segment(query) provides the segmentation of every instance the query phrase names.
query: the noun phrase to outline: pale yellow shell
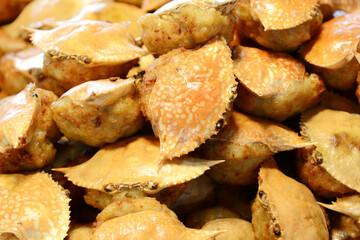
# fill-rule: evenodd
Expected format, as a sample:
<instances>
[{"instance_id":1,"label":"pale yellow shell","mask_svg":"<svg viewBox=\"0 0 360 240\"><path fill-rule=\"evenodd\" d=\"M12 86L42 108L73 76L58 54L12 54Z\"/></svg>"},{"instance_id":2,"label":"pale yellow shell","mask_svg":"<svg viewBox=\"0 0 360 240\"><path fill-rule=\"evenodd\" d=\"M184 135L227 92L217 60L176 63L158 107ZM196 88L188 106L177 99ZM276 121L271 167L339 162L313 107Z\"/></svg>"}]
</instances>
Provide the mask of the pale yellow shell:
<instances>
[{"instance_id":1,"label":"pale yellow shell","mask_svg":"<svg viewBox=\"0 0 360 240\"><path fill-rule=\"evenodd\" d=\"M130 188L139 188L148 193L155 193L167 187L186 182L201 175L212 166L222 162L221 160L215 161L202 160L187 156L181 158L177 158L172 161L167 161L159 168L160 143L154 136L147 136L145 137L135 137L123 140L113 144L110 144L102 148L88 161L82 164L73 167L56 169L55 170L65 173L66 177L75 184L82 187L105 191L112 191Z\"/></svg>"},{"instance_id":2,"label":"pale yellow shell","mask_svg":"<svg viewBox=\"0 0 360 240\"><path fill-rule=\"evenodd\" d=\"M63 240L67 234L67 230L69 229L70 217L69 204L70 200L66 195L62 188L58 184L54 182L48 174L42 173L35 173L30 175L14 174L4 174L0 175L0 206L0 235L3 233L11 233L20 239L44 239Z\"/></svg>"}]
</instances>

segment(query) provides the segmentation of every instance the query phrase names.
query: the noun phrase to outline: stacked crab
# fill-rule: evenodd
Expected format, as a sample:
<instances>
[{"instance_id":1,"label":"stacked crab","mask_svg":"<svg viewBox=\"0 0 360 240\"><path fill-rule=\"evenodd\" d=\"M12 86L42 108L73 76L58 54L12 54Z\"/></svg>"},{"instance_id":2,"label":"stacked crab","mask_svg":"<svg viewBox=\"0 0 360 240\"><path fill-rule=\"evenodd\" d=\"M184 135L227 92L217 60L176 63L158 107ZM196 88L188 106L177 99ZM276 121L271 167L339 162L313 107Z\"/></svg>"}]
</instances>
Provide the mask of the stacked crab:
<instances>
[{"instance_id":1,"label":"stacked crab","mask_svg":"<svg viewBox=\"0 0 360 240\"><path fill-rule=\"evenodd\" d=\"M35 0L28 4L14 21L0 29L0 202L0 239L193 239L197 240L216 239L360 239L360 108L354 99L360 98L360 26L359 3L352 1L221 0L152 0L119 2L107 0ZM8 0L3 3L6 13L0 21L11 21L28 2ZM342 15L333 19L334 10L343 10Z\"/></svg>"}]
</instances>

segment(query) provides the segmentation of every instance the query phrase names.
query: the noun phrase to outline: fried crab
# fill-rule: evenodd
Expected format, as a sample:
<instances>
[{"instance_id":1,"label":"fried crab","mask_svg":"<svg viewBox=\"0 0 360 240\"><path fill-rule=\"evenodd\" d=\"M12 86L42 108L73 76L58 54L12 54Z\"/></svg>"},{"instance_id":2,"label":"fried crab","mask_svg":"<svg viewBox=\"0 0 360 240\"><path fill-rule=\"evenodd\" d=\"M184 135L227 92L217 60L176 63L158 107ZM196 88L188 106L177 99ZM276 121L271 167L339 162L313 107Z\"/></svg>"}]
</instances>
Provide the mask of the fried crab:
<instances>
[{"instance_id":1,"label":"fried crab","mask_svg":"<svg viewBox=\"0 0 360 240\"><path fill-rule=\"evenodd\" d=\"M31 30L31 39L34 46L45 52L44 65L43 69L45 74L57 80L66 90L70 88L87 81L101 79L118 76L126 76L127 71L132 67L134 61L147 53L146 51L136 45L133 38L127 29L127 23L123 22L119 23L113 23L102 21L97 21L86 20L77 22L67 22L57 27L50 30Z\"/></svg>"},{"instance_id":2,"label":"fried crab","mask_svg":"<svg viewBox=\"0 0 360 240\"><path fill-rule=\"evenodd\" d=\"M118 138L131 136L139 130L143 125L144 119L141 113L139 103L135 95L135 86L134 79L129 79L125 80L113 77L114 78L87 82L79 85L71 89L60 97L57 101L52 104L53 118L60 130L69 140L76 141L80 141L90 146L100 146L106 143L110 143L115 142Z\"/></svg>"},{"instance_id":3,"label":"fried crab","mask_svg":"<svg viewBox=\"0 0 360 240\"><path fill-rule=\"evenodd\" d=\"M28 45L26 42L19 38L15 37L13 37L8 34L2 29L0 27L0 57L5 54L8 53L17 51L25 49Z\"/></svg>"},{"instance_id":4,"label":"fried crab","mask_svg":"<svg viewBox=\"0 0 360 240\"><path fill-rule=\"evenodd\" d=\"M207 230L191 229L186 227L178 220L170 216L165 213L151 210L132 213L106 221L96 229L92 237L92 240L113 239L135 239L142 240L153 239L164 240L171 239L175 237L180 240L210 240L223 232L221 231Z\"/></svg>"},{"instance_id":5,"label":"fried crab","mask_svg":"<svg viewBox=\"0 0 360 240\"><path fill-rule=\"evenodd\" d=\"M325 109L321 107L317 107L309 110L302 114L301 121L301 135L306 139L315 142L315 146L305 148L298 151L297 163L300 179L314 191L317 195L329 198L353 193L360 190L359 182L360 154L359 146L360 138L359 134L360 130L360 115L337 110Z\"/></svg>"},{"instance_id":6,"label":"fried crab","mask_svg":"<svg viewBox=\"0 0 360 240\"><path fill-rule=\"evenodd\" d=\"M186 50L183 48L179 48L161 56L151 65L147 68L144 76L137 86L140 94L142 105L142 110L144 114L150 121L155 134L160 140L160 158L162 161L183 155L192 151L218 131L227 123L228 113L231 109L233 100L236 95L236 82L233 74L232 66L231 53L224 40L215 38L200 48L195 50Z\"/></svg>"},{"instance_id":7,"label":"fried crab","mask_svg":"<svg viewBox=\"0 0 360 240\"><path fill-rule=\"evenodd\" d=\"M188 48L193 48L199 44L204 44L216 35L222 35L228 43L232 40L235 23L234 17L230 14L236 1L232 0L224 0L220 1L210 0L206 1L198 0L175 0L168 3L153 13L144 16L138 21L141 25L141 37L145 45L149 51L159 54L163 54L169 51L181 47Z\"/></svg>"},{"instance_id":8,"label":"fried crab","mask_svg":"<svg viewBox=\"0 0 360 240\"><path fill-rule=\"evenodd\" d=\"M237 18L237 22L241 31L245 36L254 40L261 45L270 49L278 51L293 51L297 49L300 44L310 39L313 34L315 33L322 22L323 18L321 11L318 4L318 0L300 0L294 1L272 0L239 0L235 6L235 15Z\"/></svg>"},{"instance_id":9,"label":"fried crab","mask_svg":"<svg viewBox=\"0 0 360 240\"><path fill-rule=\"evenodd\" d=\"M212 166L223 161L211 161L185 156L164 162L162 167L159 167L160 143L154 136L138 136L118 141L118 142L107 145L99 150L90 160L82 164L73 167L54 169L57 171L65 173L65 176L76 185L87 188L94 189L106 192L113 192L135 188L139 189L146 193L152 194L157 193L163 189L172 186L189 181L201 175Z\"/></svg>"},{"instance_id":10,"label":"fried crab","mask_svg":"<svg viewBox=\"0 0 360 240\"><path fill-rule=\"evenodd\" d=\"M0 174L0 202L2 203L0 207L0 239L46 239L63 240L67 234L67 230L69 229L70 217L69 204L70 200L66 195L64 190L55 182L51 178L48 174L40 172L26 175L20 174Z\"/></svg>"},{"instance_id":11,"label":"fried crab","mask_svg":"<svg viewBox=\"0 0 360 240\"><path fill-rule=\"evenodd\" d=\"M259 176L259 188L254 202L252 206L252 222L255 234L255 238L259 240L268 239L282 239L286 240L307 239L318 239L329 240L329 234L324 213L311 192L307 187L282 173L277 167L274 160L265 161L260 169Z\"/></svg>"},{"instance_id":12,"label":"fried crab","mask_svg":"<svg viewBox=\"0 0 360 240\"><path fill-rule=\"evenodd\" d=\"M304 64L286 53L281 53L263 50L251 47L237 46L233 52L235 76L239 79L240 83L238 87L238 95L235 101L236 105L245 112L254 115L269 118L278 121L282 121L318 103L321 95L325 90L324 84L318 75L307 73Z\"/></svg>"},{"instance_id":13,"label":"fried crab","mask_svg":"<svg viewBox=\"0 0 360 240\"><path fill-rule=\"evenodd\" d=\"M3 56L0 60L0 85L1 89L9 95L16 94L23 90L28 83L34 83L36 87L48 90L54 92L58 96L62 95L65 91L57 82L57 81L51 78L46 76L43 72L43 60L44 54L41 50L31 47L24 50L7 54Z\"/></svg>"},{"instance_id":14,"label":"fried crab","mask_svg":"<svg viewBox=\"0 0 360 240\"><path fill-rule=\"evenodd\" d=\"M304 59L309 63L312 70L322 76L327 86L334 89L341 90L351 90L355 87L358 74L360 69L359 64L360 59L356 59L356 54L359 54L360 28L360 14L347 14L333 19L323 24L316 35L307 43L306 43L300 48L299 52Z\"/></svg>"},{"instance_id":15,"label":"fried crab","mask_svg":"<svg viewBox=\"0 0 360 240\"><path fill-rule=\"evenodd\" d=\"M210 159L224 159L225 162L211 168L208 175L217 182L239 185L247 185L255 183L258 175L257 172L261 163L276 153L282 151L286 151L312 145L311 143L303 141L295 132L280 124L255 117L251 117L241 113L233 111L229 124L218 134L209 139L201 148L204 155Z\"/></svg>"},{"instance_id":16,"label":"fried crab","mask_svg":"<svg viewBox=\"0 0 360 240\"><path fill-rule=\"evenodd\" d=\"M103 2L105 0L75 0L77 1L69 0L34 0L27 5L14 22L4 27L4 30L13 37L18 37L22 31L22 27L28 27L32 24L34 24L43 20L50 18L57 21L61 21L69 19L82 9L85 6L92 3ZM20 0L10 0L14 2Z\"/></svg>"},{"instance_id":17,"label":"fried crab","mask_svg":"<svg viewBox=\"0 0 360 240\"><path fill-rule=\"evenodd\" d=\"M0 173L20 171L21 170L28 170L39 169L54 160L56 149L54 148L53 141L59 138L59 132L52 118L50 107L51 103L57 99L56 95L49 91L35 88L34 84L29 84L25 89L16 95L7 97L0 100L0 137L1 141L0 148Z\"/></svg>"},{"instance_id":18,"label":"fried crab","mask_svg":"<svg viewBox=\"0 0 360 240\"><path fill-rule=\"evenodd\" d=\"M226 231L215 238L217 239L215 240L240 240L244 239L249 240L255 240L254 232L251 223L242 219L236 218L224 218L222 219L218 219L207 222L202 228L202 229L207 230L211 230Z\"/></svg>"}]
</instances>

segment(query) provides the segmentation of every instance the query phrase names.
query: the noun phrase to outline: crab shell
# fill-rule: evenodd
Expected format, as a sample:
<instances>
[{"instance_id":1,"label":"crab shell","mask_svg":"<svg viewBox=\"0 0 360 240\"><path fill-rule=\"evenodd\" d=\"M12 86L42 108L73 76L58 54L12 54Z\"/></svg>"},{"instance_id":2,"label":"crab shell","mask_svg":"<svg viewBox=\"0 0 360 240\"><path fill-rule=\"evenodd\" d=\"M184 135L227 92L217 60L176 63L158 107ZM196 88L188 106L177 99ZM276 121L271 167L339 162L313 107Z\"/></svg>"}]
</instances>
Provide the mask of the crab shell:
<instances>
[{"instance_id":1,"label":"crab shell","mask_svg":"<svg viewBox=\"0 0 360 240\"><path fill-rule=\"evenodd\" d=\"M358 0L333 0L334 9L336 10L340 10L344 11L348 13L360 13L360 1Z\"/></svg>"},{"instance_id":2,"label":"crab shell","mask_svg":"<svg viewBox=\"0 0 360 240\"><path fill-rule=\"evenodd\" d=\"M175 213L171 210L164 204L162 204L154 198L149 197L133 198L127 198L125 197L122 199L114 202L105 207L96 217L96 226L98 227L102 224L108 220L118 217L124 216L124 215L147 210L162 212L176 219L178 218Z\"/></svg>"},{"instance_id":3,"label":"crab shell","mask_svg":"<svg viewBox=\"0 0 360 240\"><path fill-rule=\"evenodd\" d=\"M218 132L226 123L227 114L231 109L233 100L236 94L236 82L233 74L232 67L231 53L224 40L215 38L202 47L196 50L186 50L182 48L174 50L161 56L151 65L147 69L140 87L140 95L144 104L145 114L150 120L155 134L160 138L160 160L163 161L184 155L195 149L207 139ZM153 84L150 94L147 85Z\"/></svg>"},{"instance_id":4,"label":"crab shell","mask_svg":"<svg viewBox=\"0 0 360 240\"><path fill-rule=\"evenodd\" d=\"M77 13L81 9L85 6L92 3L102 2L105 0L79 0L75 1L71 0L36 0L28 4L16 19L15 21L8 25L4 27L4 30L13 37L17 37L20 33L22 27L27 27L31 24L46 19L51 18L57 21L67 20Z\"/></svg>"},{"instance_id":5,"label":"crab shell","mask_svg":"<svg viewBox=\"0 0 360 240\"><path fill-rule=\"evenodd\" d=\"M141 9L148 12L149 11L157 10L159 8L165 4L171 1L172 0L143 0L141 5Z\"/></svg>"},{"instance_id":6,"label":"crab shell","mask_svg":"<svg viewBox=\"0 0 360 240\"><path fill-rule=\"evenodd\" d=\"M358 173L360 170L360 149L359 145L360 139L360 115L348 113L343 111L338 111L319 107L308 110L301 116L301 134L315 143L316 149L313 157L317 159L321 167L325 169L331 176L346 186L359 192L360 190L360 177Z\"/></svg>"},{"instance_id":7,"label":"crab shell","mask_svg":"<svg viewBox=\"0 0 360 240\"><path fill-rule=\"evenodd\" d=\"M254 18L259 19L264 27L265 31L270 30L276 30L287 29L295 27L304 23L312 19L314 11L318 6L318 0L300 0L296 1L274 0L251 0L250 2L251 4L252 14Z\"/></svg>"},{"instance_id":8,"label":"crab shell","mask_svg":"<svg viewBox=\"0 0 360 240\"><path fill-rule=\"evenodd\" d=\"M331 69L337 69L342 67L353 59L356 53L359 53L360 31L360 14L347 14L333 19L323 24L317 34L308 42L301 47L299 52L306 61L313 65L320 67Z\"/></svg>"},{"instance_id":9,"label":"crab shell","mask_svg":"<svg viewBox=\"0 0 360 240\"><path fill-rule=\"evenodd\" d=\"M265 161L260 169L259 174L259 187L257 196L252 207L253 215L252 223L254 227L256 239L264 239L259 236L267 236L272 233L273 239L279 238L284 240L309 239L329 239L329 235L324 214L311 191L302 184L287 176L278 169L274 160ZM268 222L260 222L265 219L259 219L259 211L266 211ZM259 232L259 229L268 228L268 232Z\"/></svg>"},{"instance_id":10,"label":"crab shell","mask_svg":"<svg viewBox=\"0 0 360 240\"><path fill-rule=\"evenodd\" d=\"M239 240L243 239L250 240L255 240L254 232L251 223L242 219L236 218L224 218L222 219L218 219L207 222L202 228L202 229L207 230L215 230L222 231L220 230L226 231L215 238L217 239L215 240Z\"/></svg>"},{"instance_id":11,"label":"crab shell","mask_svg":"<svg viewBox=\"0 0 360 240\"><path fill-rule=\"evenodd\" d=\"M251 47L237 46L234 51L234 74L248 90L261 97L270 97L278 94L280 95L286 92L288 85L293 81L303 80L305 73L305 66L300 62L286 53L267 51Z\"/></svg>"},{"instance_id":12,"label":"crab shell","mask_svg":"<svg viewBox=\"0 0 360 240\"><path fill-rule=\"evenodd\" d=\"M30 83L25 89L18 94L13 96L10 96L1 100L0 105L0 142L2 143L0 146L0 150L3 154L7 150L12 148L16 149L21 148L28 144L33 134L35 128L35 124L34 124L37 113L40 108L40 100L37 96L36 98L35 85Z\"/></svg>"},{"instance_id":13,"label":"crab shell","mask_svg":"<svg viewBox=\"0 0 360 240\"><path fill-rule=\"evenodd\" d=\"M13 52L24 49L29 45L24 41L16 37L13 37L8 34L2 29L0 29L0 56L5 53Z\"/></svg>"},{"instance_id":14,"label":"crab shell","mask_svg":"<svg viewBox=\"0 0 360 240\"><path fill-rule=\"evenodd\" d=\"M0 200L2 203L0 207L0 235L10 233L21 239L49 239L60 240L64 239L69 228L70 219L69 203L70 199L66 195L62 188L58 184L54 182L48 174L42 173L35 173L30 175L14 174L4 174L0 175Z\"/></svg>"},{"instance_id":15,"label":"crab shell","mask_svg":"<svg viewBox=\"0 0 360 240\"><path fill-rule=\"evenodd\" d=\"M76 185L83 187L109 192L124 189L139 188L148 193L156 193L165 188L189 181L201 175L212 166L223 161L208 161L186 156L169 161L163 163L163 166L159 168L159 159L160 149L158 140L153 136L146 136L144 137L135 137L123 140L113 144L110 144L102 148L88 161L82 164L72 167L54 169L57 171L65 173L65 176Z\"/></svg>"},{"instance_id":16,"label":"crab shell","mask_svg":"<svg viewBox=\"0 0 360 240\"><path fill-rule=\"evenodd\" d=\"M77 14L67 21L74 22L84 20L91 20L106 21L115 22L130 21L129 32L136 38L140 37L141 30L140 25L136 23L140 17L146 14L146 12L139 8L133 5L128 4L119 2L103 2L99 3L90 4L82 8Z\"/></svg>"},{"instance_id":17,"label":"crab shell","mask_svg":"<svg viewBox=\"0 0 360 240\"><path fill-rule=\"evenodd\" d=\"M163 240L175 238L179 240L209 240L220 234L221 231L191 229L186 227L178 220L167 215L167 214L160 212L148 210L129 214L123 216L114 218L103 223L100 227L96 229L91 240L114 239L136 239L141 240L154 239Z\"/></svg>"},{"instance_id":18,"label":"crab shell","mask_svg":"<svg viewBox=\"0 0 360 240\"><path fill-rule=\"evenodd\" d=\"M135 41L127 29L128 23L124 22L118 23L114 23L99 21L84 20L77 22L68 22L53 29L49 30L35 30L29 29L31 36L31 40L34 46L45 52L55 59L74 59L81 63L91 66L117 65L131 61L147 54L147 52L141 48L135 45Z\"/></svg>"},{"instance_id":19,"label":"crab shell","mask_svg":"<svg viewBox=\"0 0 360 240\"><path fill-rule=\"evenodd\" d=\"M357 221L357 223L360 223L360 195L356 193L356 195L347 196L345 197L337 198L337 200L331 204L319 203L322 206L329 209L346 215L351 217Z\"/></svg>"}]
</instances>

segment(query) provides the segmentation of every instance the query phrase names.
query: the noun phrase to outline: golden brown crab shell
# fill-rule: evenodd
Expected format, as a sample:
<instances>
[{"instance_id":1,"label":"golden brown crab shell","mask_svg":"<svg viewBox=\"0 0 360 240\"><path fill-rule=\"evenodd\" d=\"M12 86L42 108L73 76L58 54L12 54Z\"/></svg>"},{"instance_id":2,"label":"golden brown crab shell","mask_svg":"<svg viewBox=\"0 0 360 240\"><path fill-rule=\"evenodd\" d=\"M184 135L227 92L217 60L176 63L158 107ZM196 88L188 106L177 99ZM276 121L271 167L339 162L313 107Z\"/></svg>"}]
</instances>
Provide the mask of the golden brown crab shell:
<instances>
[{"instance_id":1,"label":"golden brown crab shell","mask_svg":"<svg viewBox=\"0 0 360 240\"><path fill-rule=\"evenodd\" d=\"M140 37L141 30L140 26L137 22L140 17L146 14L146 12L136 6L125 3L117 2L100 2L98 3L90 4L84 7L75 15L67 21L69 22L73 22L85 20L108 21L113 22L117 22L130 21L129 28L129 32L136 38ZM47 21L51 26L51 21L45 20L44 24L47 25ZM56 21L54 24L56 25Z\"/></svg>"},{"instance_id":2,"label":"golden brown crab shell","mask_svg":"<svg viewBox=\"0 0 360 240\"><path fill-rule=\"evenodd\" d=\"M52 104L52 109L54 120L62 133L70 140L75 141L80 141L90 146L96 147L108 143L115 142L118 138L131 136L143 126L144 119L141 113L139 103L135 96L135 79L129 79L125 80L118 78L107 79L87 82L79 85L71 89L60 97L61 98Z\"/></svg>"},{"instance_id":3,"label":"golden brown crab shell","mask_svg":"<svg viewBox=\"0 0 360 240\"><path fill-rule=\"evenodd\" d=\"M239 216L237 213L233 212L227 208L222 206L216 206L208 208L201 210L199 210L194 212L189 215L188 216L185 221L185 225L192 228L201 229L206 223L217 219L230 218L239 218Z\"/></svg>"},{"instance_id":4,"label":"golden brown crab shell","mask_svg":"<svg viewBox=\"0 0 360 240\"><path fill-rule=\"evenodd\" d=\"M70 240L91 240L92 235L95 230L95 228L91 225L93 224L81 225L83 224L79 224L72 227L70 228L68 234L67 239Z\"/></svg>"},{"instance_id":5,"label":"golden brown crab shell","mask_svg":"<svg viewBox=\"0 0 360 240\"><path fill-rule=\"evenodd\" d=\"M256 239L262 240L263 239L294 239L330 239L324 214L321 208L317 203L315 198L311 191L302 184L287 176L278 169L274 160L264 162L260 169L259 176L259 186L258 193L252 206L252 222L254 229Z\"/></svg>"},{"instance_id":6,"label":"golden brown crab shell","mask_svg":"<svg viewBox=\"0 0 360 240\"><path fill-rule=\"evenodd\" d=\"M166 4L155 12L144 16L139 21L141 28L141 37L145 45L149 51L160 54L164 54L173 49L183 47L188 49L193 48L199 44L204 44L216 35L222 35L228 43L232 40L235 23L234 17L231 14L235 1L233 0L212 1L188 0L175 0Z\"/></svg>"},{"instance_id":7,"label":"golden brown crab shell","mask_svg":"<svg viewBox=\"0 0 360 240\"><path fill-rule=\"evenodd\" d=\"M358 174L360 167L360 153L359 146L360 138L359 134L360 126L360 115L318 107L309 110L302 114L301 123L301 134L307 139L316 143L315 148L303 150L307 152L301 156L300 161L304 161L303 158L308 159L307 161L316 163L316 167L320 167L320 171L314 171L310 169L308 170L313 172L312 177L335 179L331 182L337 181L341 183L340 188L331 191L337 196L351 193L355 191L360 191L360 180ZM326 190L331 189L336 185L324 181L324 185L319 186Z\"/></svg>"},{"instance_id":8,"label":"golden brown crab shell","mask_svg":"<svg viewBox=\"0 0 360 240\"><path fill-rule=\"evenodd\" d=\"M173 218L177 219L176 214L172 211L164 204L162 204L154 198L146 197L140 198L124 198L120 200L114 202L105 207L96 217L96 227L100 226L106 221L114 218L123 216L127 214L149 210L161 212L166 214Z\"/></svg>"},{"instance_id":9,"label":"golden brown crab shell","mask_svg":"<svg viewBox=\"0 0 360 240\"><path fill-rule=\"evenodd\" d=\"M7 236L16 237L16 239L49 239L60 240L64 239L69 228L70 219L69 203L70 199L66 195L62 188L55 182L51 178L48 174L42 173L28 174L30 175L14 174L4 174L0 175L0 200L2 203L0 207L0 238Z\"/></svg>"},{"instance_id":10,"label":"golden brown crab shell","mask_svg":"<svg viewBox=\"0 0 360 240\"><path fill-rule=\"evenodd\" d=\"M339 198L337 198L337 200L331 204L319 203L322 206L328 209L347 215L356 220L359 225L360 223L360 195L356 193L356 195L347 196Z\"/></svg>"},{"instance_id":11,"label":"golden brown crab shell","mask_svg":"<svg viewBox=\"0 0 360 240\"><path fill-rule=\"evenodd\" d=\"M82 164L73 167L56 169L55 170L65 173L65 176L76 185L87 188L108 192L112 192L123 189L139 188L146 193L156 193L165 188L189 181L201 175L212 166L223 161L209 161L186 156L162 163L164 164L160 167L159 165L160 145L158 140L153 136L145 136L143 137L135 137L119 141L113 144L110 144L102 148L88 161Z\"/></svg>"},{"instance_id":12,"label":"golden brown crab shell","mask_svg":"<svg viewBox=\"0 0 360 240\"><path fill-rule=\"evenodd\" d=\"M333 18L333 14L335 10L333 0L320 0L319 2L319 6L323 15L323 22L325 22Z\"/></svg>"},{"instance_id":13,"label":"golden brown crab shell","mask_svg":"<svg viewBox=\"0 0 360 240\"><path fill-rule=\"evenodd\" d=\"M359 14L360 12L360 1L358 0L343 0L337 1L333 0L333 4L335 9L338 10L344 11L348 13L355 13Z\"/></svg>"},{"instance_id":14,"label":"golden brown crab shell","mask_svg":"<svg viewBox=\"0 0 360 240\"><path fill-rule=\"evenodd\" d=\"M331 230L330 231L331 240L348 240L359 239L360 235L360 226L356 221L356 220L348 216L339 213L333 212L331 212L330 215Z\"/></svg>"},{"instance_id":15,"label":"golden brown crab shell","mask_svg":"<svg viewBox=\"0 0 360 240\"><path fill-rule=\"evenodd\" d=\"M143 79L137 86L140 94L142 105L142 110L144 114L150 121L155 134L159 137L161 146L160 155L161 161L184 155L192 151L218 131L226 124L227 114L231 109L233 100L236 93L235 89L237 84L232 71L232 63L230 50L227 46L224 40L215 38L197 50L187 50L180 48L163 55L147 68Z\"/></svg>"},{"instance_id":16,"label":"golden brown crab shell","mask_svg":"<svg viewBox=\"0 0 360 240\"><path fill-rule=\"evenodd\" d=\"M191 229L187 228L178 220L167 215L167 214L160 212L148 210L129 214L120 217L114 218L105 222L98 228L95 231L92 238L93 240L110 239L130 239L135 237L140 240L151 239L157 239L161 240L176 238L180 240L209 240L220 234L222 231Z\"/></svg>"},{"instance_id":17,"label":"golden brown crab shell","mask_svg":"<svg viewBox=\"0 0 360 240\"><path fill-rule=\"evenodd\" d=\"M15 19L22 10L31 0L4 0L0 2L0 23L5 23Z\"/></svg>"},{"instance_id":18,"label":"golden brown crab shell","mask_svg":"<svg viewBox=\"0 0 360 240\"><path fill-rule=\"evenodd\" d=\"M327 91L321 96L320 105L321 106L325 108L328 108L336 110L345 111L351 113L353 113L360 114L360 105L347 98L346 97L330 91Z\"/></svg>"},{"instance_id":19,"label":"golden brown crab shell","mask_svg":"<svg viewBox=\"0 0 360 240\"><path fill-rule=\"evenodd\" d=\"M355 57L356 53L359 53L360 29L360 14L347 14L333 19L323 24L316 35L307 43L300 48L299 52L304 59L312 66L314 71L318 72L324 79L325 82L329 87L341 90L347 90L352 89L355 85L357 76L359 69L359 64Z\"/></svg>"},{"instance_id":20,"label":"golden brown crab shell","mask_svg":"<svg viewBox=\"0 0 360 240\"><path fill-rule=\"evenodd\" d=\"M39 169L54 160L56 149L54 148L53 141L60 137L58 129L52 119L50 108L51 103L57 99L56 95L48 91L40 89L35 89L34 84L29 84L26 88L17 95L6 97L0 101L0 137L1 141L0 150L0 172L13 172L23 170Z\"/></svg>"},{"instance_id":21,"label":"golden brown crab shell","mask_svg":"<svg viewBox=\"0 0 360 240\"><path fill-rule=\"evenodd\" d=\"M237 18L237 22L242 30L241 33L257 42L261 45L276 51L293 51L302 43L310 39L322 22L323 16L316 0L296 1L268 0L239 0L235 7L235 15Z\"/></svg>"},{"instance_id":22,"label":"golden brown crab shell","mask_svg":"<svg viewBox=\"0 0 360 240\"><path fill-rule=\"evenodd\" d=\"M32 24L41 21L45 19L51 18L57 21L67 20L73 16L78 12L85 6L92 3L102 2L105 0L80 0L76 1L70 0L36 0L27 5L14 22L4 27L4 30L13 37L17 37L21 32L23 27L28 27Z\"/></svg>"},{"instance_id":23,"label":"golden brown crab shell","mask_svg":"<svg viewBox=\"0 0 360 240\"><path fill-rule=\"evenodd\" d=\"M151 11L157 10L158 9L165 4L171 1L172 0L143 0L141 4L141 9L148 12Z\"/></svg>"},{"instance_id":24,"label":"golden brown crab shell","mask_svg":"<svg viewBox=\"0 0 360 240\"><path fill-rule=\"evenodd\" d=\"M202 151L207 158L212 159L224 159L225 162L211 168L208 175L217 182L240 185L248 185L256 182L259 165L264 161L276 153L282 151L286 151L313 145L312 143L306 142L299 137L297 133L282 125L277 123L255 117L251 117L241 113L233 111L229 124L218 134L207 141L202 147Z\"/></svg>"},{"instance_id":25,"label":"golden brown crab shell","mask_svg":"<svg viewBox=\"0 0 360 240\"><path fill-rule=\"evenodd\" d=\"M83 20L78 22L68 22L50 30L32 30L31 39L34 46L47 53L44 60L44 73L59 81L64 87L68 89L86 81L106 78L116 76L124 76L132 66L134 61L140 57L146 55L146 51L135 45L135 41L128 31L126 22L117 23L113 23L102 21Z\"/></svg>"},{"instance_id":26,"label":"golden brown crab shell","mask_svg":"<svg viewBox=\"0 0 360 240\"><path fill-rule=\"evenodd\" d=\"M0 83L1 89L5 91L9 95L17 94L25 88L27 84L34 83L37 87L54 92L58 96L62 95L65 91L57 82L57 81L51 78L46 76L43 72L43 60L44 54L41 50L32 47L15 53L11 53L7 54L1 58L0 63Z\"/></svg>"},{"instance_id":27,"label":"golden brown crab shell","mask_svg":"<svg viewBox=\"0 0 360 240\"><path fill-rule=\"evenodd\" d=\"M254 231L252 226L251 223L242 219L236 218L224 218L222 219L218 219L207 222L202 228L202 229L207 230L214 230L223 231L225 232L221 234L214 239L218 240L240 240L244 239L249 240L255 240Z\"/></svg>"},{"instance_id":28,"label":"golden brown crab shell","mask_svg":"<svg viewBox=\"0 0 360 240\"><path fill-rule=\"evenodd\" d=\"M250 47L237 46L234 51L233 55L234 61L234 72L240 83L238 87L238 94L235 103L238 107L247 113L258 116L269 118L278 121L282 121L318 103L320 96L325 90L325 86L318 75L306 73L305 66L299 61L288 54L268 51Z\"/></svg>"}]
</instances>

